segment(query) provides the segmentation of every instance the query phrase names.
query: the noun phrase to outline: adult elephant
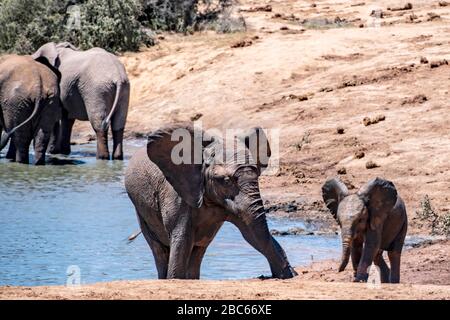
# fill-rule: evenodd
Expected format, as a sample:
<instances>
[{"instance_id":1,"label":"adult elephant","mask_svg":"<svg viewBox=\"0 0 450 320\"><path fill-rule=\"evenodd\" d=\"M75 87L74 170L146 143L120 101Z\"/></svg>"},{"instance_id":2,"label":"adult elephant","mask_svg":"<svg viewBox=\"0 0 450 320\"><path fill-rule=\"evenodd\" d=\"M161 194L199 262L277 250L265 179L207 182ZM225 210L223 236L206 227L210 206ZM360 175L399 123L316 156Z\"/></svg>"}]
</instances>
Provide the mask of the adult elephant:
<instances>
[{"instance_id":1,"label":"adult elephant","mask_svg":"<svg viewBox=\"0 0 450 320\"><path fill-rule=\"evenodd\" d=\"M351 256L356 282L367 281L368 275L367 271L373 261L381 270L381 282L399 283L400 279L400 258L407 230L407 215L405 205L392 182L380 178L372 179L355 194L349 194L347 187L338 178L333 178L326 181L322 188L323 198L333 216L341 227L342 243L342 257L339 272L343 271L348 263ZM390 262L390 270L383 258L383 251L387 251Z\"/></svg>"},{"instance_id":2,"label":"adult elephant","mask_svg":"<svg viewBox=\"0 0 450 320\"><path fill-rule=\"evenodd\" d=\"M10 146L7 157L20 163L29 164L29 146L34 138L35 164L40 165L45 164L45 153L47 149L52 131L61 114L59 95L58 75L46 67L35 61L29 56L8 55L0 59L0 132L5 131L1 134L0 151L4 148L11 138Z\"/></svg>"},{"instance_id":3,"label":"adult elephant","mask_svg":"<svg viewBox=\"0 0 450 320\"><path fill-rule=\"evenodd\" d=\"M112 159L117 160L123 160L123 134L126 122L129 101L130 87L128 78L124 67L117 57L100 48L95 48L85 51L78 50L74 46L67 42L56 44L51 42L42 46L32 55L34 59L52 68L56 68L61 74L60 86L63 109L60 128L54 143L50 149L50 153L70 154L70 139L73 125L75 120L87 121L89 120L97 136L97 159L111 159L108 147L108 128L111 123L113 139L113 150Z\"/></svg>"},{"instance_id":4,"label":"adult elephant","mask_svg":"<svg viewBox=\"0 0 450 320\"><path fill-rule=\"evenodd\" d=\"M270 157L270 149L264 132L260 129L253 130L244 138L246 155L245 161L238 161L234 154L234 150L227 146L222 148L223 144L219 138L211 137L188 126L175 126L158 130L149 135L147 147L140 150L133 156L125 173L125 183L126 189L136 209L142 232L153 253L159 278L199 279L201 262L207 248L224 222L228 221L236 225L247 242L267 258L273 277L280 278L290 278L297 274L290 265L283 249L269 232L258 183L258 179L267 162L255 156L257 150L267 151ZM180 133L193 144L181 152L186 160L180 161L172 156L179 151L176 140ZM199 136L204 137L203 142L195 144L194 142ZM249 161L249 150L257 161ZM222 154L233 155L223 159Z\"/></svg>"}]
</instances>

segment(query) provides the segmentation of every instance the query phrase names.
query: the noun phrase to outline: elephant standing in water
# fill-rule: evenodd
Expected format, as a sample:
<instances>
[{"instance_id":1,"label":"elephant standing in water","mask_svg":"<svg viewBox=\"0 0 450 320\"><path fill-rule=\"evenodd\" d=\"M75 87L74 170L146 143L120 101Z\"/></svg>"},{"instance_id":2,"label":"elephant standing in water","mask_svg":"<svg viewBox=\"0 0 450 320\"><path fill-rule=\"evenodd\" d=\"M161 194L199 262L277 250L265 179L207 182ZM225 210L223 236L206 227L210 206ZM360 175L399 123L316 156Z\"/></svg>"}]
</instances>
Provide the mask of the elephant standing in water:
<instances>
[{"instance_id":1,"label":"elephant standing in water","mask_svg":"<svg viewBox=\"0 0 450 320\"><path fill-rule=\"evenodd\" d=\"M4 148L10 139L11 140L7 158L20 163L29 164L29 149L30 143L34 138L35 162L36 166L45 164L45 155L54 126L61 116L61 109L59 97L58 74L33 60L30 56L9 55L0 59L0 150Z\"/></svg>"},{"instance_id":2,"label":"elephant standing in water","mask_svg":"<svg viewBox=\"0 0 450 320\"><path fill-rule=\"evenodd\" d=\"M85 51L80 51L68 42L56 44L52 43L46 43L33 54L34 59L52 68L56 68L61 74L61 100L63 105L62 118L59 130L55 130L56 138L50 148L50 153L70 154L70 138L73 125L75 120L90 121L97 137L97 159L110 159L108 144L108 128L111 123L113 139L113 150L112 159L117 160L123 160L123 134L127 118L130 90L129 81L124 67L117 57L99 48L95 48Z\"/></svg>"},{"instance_id":3,"label":"elephant standing in water","mask_svg":"<svg viewBox=\"0 0 450 320\"><path fill-rule=\"evenodd\" d=\"M153 253L158 273L159 279L174 278L199 279L201 262L207 248L224 222L229 221L239 229L246 241L267 258L274 278L290 278L297 274L290 265L284 251L269 232L262 200L259 189L258 179L266 163L256 156L260 150L267 150L266 154L270 157L270 146L262 129L255 129L245 136L245 161L237 161L233 155L223 162L217 151L220 147L226 153L234 155L234 150L221 143L221 139L208 136L200 131L204 139L192 147L190 152L183 149L183 159L187 156L189 160L181 162L175 161L171 155L177 150L176 141L172 141L172 136L181 130L193 142L199 134L190 126L177 126L156 131L149 136L147 147L140 150L133 156L125 173L125 184L127 192L135 207L142 232ZM249 161L250 157L257 158L253 164ZM188 161L194 157L194 152L198 161Z\"/></svg>"},{"instance_id":4,"label":"elephant standing in water","mask_svg":"<svg viewBox=\"0 0 450 320\"><path fill-rule=\"evenodd\" d=\"M347 187L337 177L329 180L323 185L322 192L324 201L341 228L343 250L339 272L344 271L351 255L356 282L367 281L368 275L367 271L373 261L381 270L381 282L400 283L400 264L401 254L407 230L407 215L404 202L398 195L395 187L392 182L377 178L370 181L355 194L349 194ZM390 270L383 258L383 251L387 251L390 262Z\"/></svg>"}]
</instances>

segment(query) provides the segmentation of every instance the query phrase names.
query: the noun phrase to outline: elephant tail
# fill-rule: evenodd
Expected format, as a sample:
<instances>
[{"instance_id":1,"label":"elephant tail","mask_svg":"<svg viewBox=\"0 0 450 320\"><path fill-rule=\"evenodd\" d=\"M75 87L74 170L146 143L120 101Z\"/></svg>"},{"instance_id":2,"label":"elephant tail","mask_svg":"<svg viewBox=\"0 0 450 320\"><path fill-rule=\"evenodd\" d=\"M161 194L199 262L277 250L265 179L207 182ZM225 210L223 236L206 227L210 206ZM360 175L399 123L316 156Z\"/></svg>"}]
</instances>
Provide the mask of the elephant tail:
<instances>
[{"instance_id":1,"label":"elephant tail","mask_svg":"<svg viewBox=\"0 0 450 320\"><path fill-rule=\"evenodd\" d=\"M18 125L8 132L4 129L6 131L2 133L0 140L0 150L2 150L7 144L10 138L14 132L31 121L32 121L39 111L40 101L41 100L37 99L32 113L25 121Z\"/></svg>"},{"instance_id":2,"label":"elephant tail","mask_svg":"<svg viewBox=\"0 0 450 320\"><path fill-rule=\"evenodd\" d=\"M140 229L138 232L136 232L128 237L128 242L130 243L134 241L142 232Z\"/></svg>"},{"instance_id":3,"label":"elephant tail","mask_svg":"<svg viewBox=\"0 0 450 320\"><path fill-rule=\"evenodd\" d=\"M116 92L114 102L110 112L106 118L106 119L103 120L101 126L103 131L107 131L110 123L111 121L111 119L117 108L118 102L119 104L119 99L121 91L121 83L119 82L117 83L116 84Z\"/></svg>"}]
</instances>

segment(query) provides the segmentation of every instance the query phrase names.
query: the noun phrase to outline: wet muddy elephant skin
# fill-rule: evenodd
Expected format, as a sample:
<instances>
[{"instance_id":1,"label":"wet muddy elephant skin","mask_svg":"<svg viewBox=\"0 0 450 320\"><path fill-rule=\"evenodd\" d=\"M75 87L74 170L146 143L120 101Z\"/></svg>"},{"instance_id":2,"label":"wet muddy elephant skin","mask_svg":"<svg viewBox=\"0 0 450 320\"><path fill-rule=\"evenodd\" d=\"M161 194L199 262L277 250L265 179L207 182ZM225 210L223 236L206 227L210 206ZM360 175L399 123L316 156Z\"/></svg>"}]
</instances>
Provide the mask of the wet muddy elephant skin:
<instances>
[{"instance_id":1,"label":"wet muddy elephant skin","mask_svg":"<svg viewBox=\"0 0 450 320\"><path fill-rule=\"evenodd\" d=\"M344 270L351 256L355 276L354 281L361 282L367 281L368 275L367 270L373 263L380 268L381 276L381 282L400 283L400 264L401 254L407 230L407 215L405 205L392 182L378 178L371 180L355 194L349 194L347 187L337 177L327 181L322 188L323 198L328 208L340 226L342 239L342 256L339 271ZM383 251L387 251L390 263L390 269L383 258Z\"/></svg>"},{"instance_id":2,"label":"wet muddy elephant skin","mask_svg":"<svg viewBox=\"0 0 450 320\"><path fill-rule=\"evenodd\" d=\"M131 159L125 175L125 184L127 192L135 207L142 232L152 251L154 256L159 278L199 279L201 262L207 248L224 222L229 221L238 227L246 241L267 258L274 278L291 278L296 274L289 264L285 252L269 232L264 209L259 190L258 179L264 164L260 160L246 164L238 164L236 160L224 163L217 160L214 151L214 145L219 140L208 139L203 143L201 164L174 164L171 159L171 152L177 142L171 141L171 134L177 127L157 130L149 136L147 148L140 149ZM254 129L247 137L261 131L264 135L258 143L265 140L268 146L267 139L262 130ZM193 136L192 128L188 126L186 130Z\"/></svg>"},{"instance_id":3,"label":"wet muddy elephant skin","mask_svg":"<svg viewBox=\"0 0 450 320\"><path fill-rule=\"evenodd\" d=\"M10 146L6 157L20 163L29 164L29 146L34 138L35 164L40 165L45 164L45 154L54 126L61 116L61 107L59 97L58 75L46 67L35 61L29 56L8 55L0 58L0 131L1 137L0 150L4 148L10 139Z\"/></svg>"},{"instance_id":4,"label":"wet muddy elephant skin","mask_svg":"<svg viewBox=\"0 0 450 320\"><path fill-rule=\"evenodd\" d=\"M85 51L78 50L69 43L65 42L60 44L50 43L45 44L33 54L33 58L51 68L56 68L61 74L61 99L63 106L62 118L59 130L55 130L55 138L50 149L50 153L70 154L70 138L74 120L89 121L97 135L97 158L108 160L110 156L108 145L108 130L111 125L113 140L113 146L112 159L117 160L123 160L123 136L128 110L130 90L130 86L126 71L123 65L116 56L100 48L95 48Z\"/></svg>"}]
</instances>

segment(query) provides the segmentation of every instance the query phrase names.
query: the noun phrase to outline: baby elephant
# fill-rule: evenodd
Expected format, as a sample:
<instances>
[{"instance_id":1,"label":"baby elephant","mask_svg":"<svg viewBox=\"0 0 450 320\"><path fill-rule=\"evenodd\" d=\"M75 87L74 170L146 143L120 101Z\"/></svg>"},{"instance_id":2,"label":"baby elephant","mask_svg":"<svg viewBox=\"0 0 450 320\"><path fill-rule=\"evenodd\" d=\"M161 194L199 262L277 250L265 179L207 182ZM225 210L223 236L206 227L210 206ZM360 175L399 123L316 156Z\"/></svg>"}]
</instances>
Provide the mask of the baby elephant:
<instances>
[{"instance_id":1,"label":"baby elephant","mask_svg":"<svg viewBox=\"0 0 450 320\"><path fill-rule=\"evenodd\" d=\"M368 268L373 263L381 269L381 282L400 283L400 260L402 249L407 231L407 216L404 202L397 194L396 188L392 182L378 178L371 180L355 194L350 194L345 184L337 178L333 178L325 182L322 188L323 199L333 216L341 227L342 243L342 255L339 272L344 271L351 255L355 277L354 282L365 282L368 278ZM383 258L383 250L387 251L390 262L390 270Z\"/></svg>"}]
</instances>

